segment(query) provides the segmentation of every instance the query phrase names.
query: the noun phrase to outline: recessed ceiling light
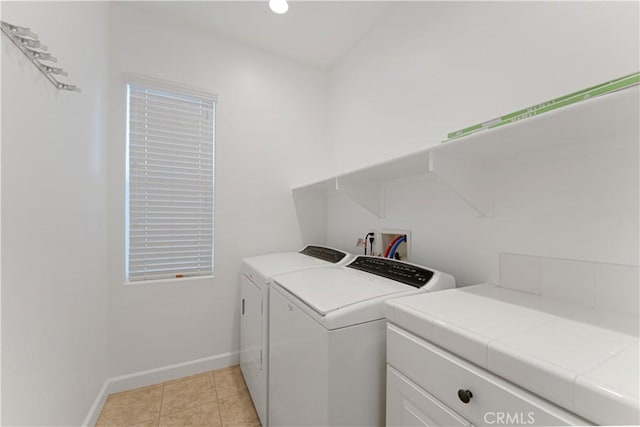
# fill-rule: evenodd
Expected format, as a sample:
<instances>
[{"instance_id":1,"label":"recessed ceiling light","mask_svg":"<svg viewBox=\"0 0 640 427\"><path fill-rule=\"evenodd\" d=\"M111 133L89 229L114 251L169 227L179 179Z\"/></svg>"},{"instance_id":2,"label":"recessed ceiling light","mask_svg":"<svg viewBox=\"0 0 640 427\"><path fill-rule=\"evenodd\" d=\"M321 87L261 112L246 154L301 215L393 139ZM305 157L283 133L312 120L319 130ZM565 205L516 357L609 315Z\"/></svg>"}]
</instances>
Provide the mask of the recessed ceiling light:
<instances>
[{"instance_id":1,"label":"recessed ceiling light","mask_svg":"<svg viewBox=\"0 0 640 427\"><path fill-rule=\"evenodd\" d=\"M283 14L287 12L288 10L288 5L287 0L269 0L269 5L272 11L277 14Z\"/></svg>"}]
</instances>

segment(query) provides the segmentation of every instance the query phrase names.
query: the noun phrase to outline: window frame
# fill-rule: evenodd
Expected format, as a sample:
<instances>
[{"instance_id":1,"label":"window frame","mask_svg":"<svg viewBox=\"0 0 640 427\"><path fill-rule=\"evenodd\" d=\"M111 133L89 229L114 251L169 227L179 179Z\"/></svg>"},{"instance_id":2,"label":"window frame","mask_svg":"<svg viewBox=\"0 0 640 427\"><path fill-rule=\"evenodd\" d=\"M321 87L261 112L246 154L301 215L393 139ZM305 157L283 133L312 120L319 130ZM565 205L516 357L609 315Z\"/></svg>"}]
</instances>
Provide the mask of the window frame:
<instances>
[{"instance_id":1,"label":"window frame","mask_svg":"<svg viewBox=\"0 0 640 427\"><path fill-rule=\"evenodd\" d=\"M215 277L215 206L216 182L215 175L216 153L216 123L219 98L216 94L191 86L146 76L128 74L124 77L125 131L125 148L124 153L125 157L124 190L124 240L124 286L135 286L177 282L184 283L194 282ZM213 158L212 209L211 274L177 277L157 278L130 280L129 272L130 242L130 85L161 91L174 93L183 96L200 98L213 103L213 133L212 154Z\"/></svg>"}]
</instances>

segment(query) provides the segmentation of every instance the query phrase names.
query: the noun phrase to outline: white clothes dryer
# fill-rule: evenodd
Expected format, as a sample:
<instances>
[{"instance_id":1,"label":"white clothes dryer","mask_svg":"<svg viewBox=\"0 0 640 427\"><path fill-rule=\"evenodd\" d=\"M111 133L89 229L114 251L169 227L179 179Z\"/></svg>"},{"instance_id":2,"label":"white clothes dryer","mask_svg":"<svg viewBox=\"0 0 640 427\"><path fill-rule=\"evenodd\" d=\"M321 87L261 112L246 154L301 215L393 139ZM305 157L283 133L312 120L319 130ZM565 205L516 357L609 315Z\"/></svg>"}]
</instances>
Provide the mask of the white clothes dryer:
<instances>
[{"instance_id":1,"label":"white clothes dryer","mask_svg":"<svg viewBox=\"0 0 640 427\"><path fill-rule=\"evenodd\" d=\"M384 426L385 420L386 325L384 302L390 299L420 293L455 288L455 279L451 275L409 263L371 256L358 256L348 265L285 274L274 277L270 290L269 422L271 426Z\"/></svg>"},{"instance_id":2,"label":"white clothes dryer","mask_svg":"<svg viewBox=\"0 0 640 427\"><path fill-rule=\"evenodd\" d=\"M298 252L277 253L246 258L242 262L240 280L241 297L240 350L240 366L251 397L263 427L268 426L268 348L269 344L268 329L269 310L268 289L272 277L279 274L345 264L354 257L346 252L322 246L310 245Z\"/></svg>"}]
</instances>

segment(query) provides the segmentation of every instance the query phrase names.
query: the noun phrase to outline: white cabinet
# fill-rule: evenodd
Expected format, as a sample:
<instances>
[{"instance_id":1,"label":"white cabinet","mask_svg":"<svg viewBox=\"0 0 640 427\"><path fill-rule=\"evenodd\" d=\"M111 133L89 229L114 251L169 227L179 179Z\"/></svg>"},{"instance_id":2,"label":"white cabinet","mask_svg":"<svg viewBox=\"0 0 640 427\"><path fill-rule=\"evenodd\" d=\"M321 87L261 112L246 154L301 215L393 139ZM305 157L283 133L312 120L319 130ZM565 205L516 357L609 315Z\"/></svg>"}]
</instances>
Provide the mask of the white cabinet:
<instances>
[{"instance_id":1,"label":"white cabinet","mask_svg":"<svg viewBox=\"0 0 640 427\"><path fill-rule=\"evenodd\" d=\"M263 291L246 276L242 275L240 280L241 298L241 326L240 361L243 375L248 387L252 392L252 396L257 411L262 421L267 403L262 401L267 396L266 385L266 371L264 363L263 335L264 331L263 318ZM262 392L256 392L263 388Z\"/></svg>"},{"instance_id":2,"label":"white cabinet","mask_svg":"<svg viewBox=\"0 0 640 427\"><path fill-rule=\"evenodd\" d=\"M531 426L586 425L590 423L476 366L393 325L387 324L387 362L389 366L410 380L422 393L421 402L425 420L436 420L448 413L456 420L467 420L477 426L488 425L527 425ZM394 382L388 381L388 401L397 403L399 392L392 389ZM412 425L408 417L406 424L400 423L395 425L407 426ZM403 409L392 409L393 414L403 411ZM404 396L410 395L405 386ZM436 425L469 425L467 424L445 424Z\"/></svg>"},{"instance_id":3,"label":"white cabinet","mask_svg":"<svg viewBox=\"0 0 640 427\"><path fill-rule=\"evenodd\" d=\"M387 402L386 425L392 427L424 427L451 426L472 426L469 422L454 412L408 379L393 368L388 365L387 370Z\"/></svg>"}]
</instances>

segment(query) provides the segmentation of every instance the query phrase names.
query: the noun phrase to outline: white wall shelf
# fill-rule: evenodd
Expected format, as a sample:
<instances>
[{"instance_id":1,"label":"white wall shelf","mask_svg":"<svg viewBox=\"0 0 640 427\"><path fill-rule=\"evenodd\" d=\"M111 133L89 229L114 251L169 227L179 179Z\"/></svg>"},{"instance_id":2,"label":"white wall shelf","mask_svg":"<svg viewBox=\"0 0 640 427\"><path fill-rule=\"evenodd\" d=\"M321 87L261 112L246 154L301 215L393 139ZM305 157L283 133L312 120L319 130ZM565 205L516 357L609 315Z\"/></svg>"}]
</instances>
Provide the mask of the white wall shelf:
<instances>
[{"instance_id":1,"label":"white wall shelf","mask_svg":"<svg viewBox=\"0 0 640 427\"><path fill-rule=\"evenodd\" d=\"M588 100L518 122L449 141L391 160L294 188L293 196L310 195L325 196L331 194L343 194L378 217L385 217L385 187L390 184L432 175L450 188L481 216L493 216L494 192L493 176L496 169L508 163L535 161L616 149L640 143L640 90L637 85L620 91Z\"/></svg>"}]
</instances>

